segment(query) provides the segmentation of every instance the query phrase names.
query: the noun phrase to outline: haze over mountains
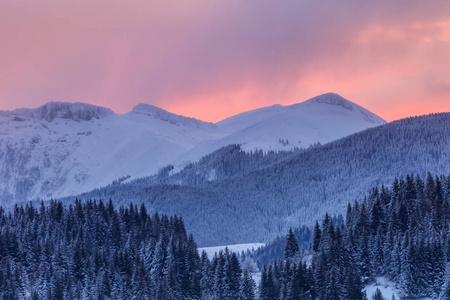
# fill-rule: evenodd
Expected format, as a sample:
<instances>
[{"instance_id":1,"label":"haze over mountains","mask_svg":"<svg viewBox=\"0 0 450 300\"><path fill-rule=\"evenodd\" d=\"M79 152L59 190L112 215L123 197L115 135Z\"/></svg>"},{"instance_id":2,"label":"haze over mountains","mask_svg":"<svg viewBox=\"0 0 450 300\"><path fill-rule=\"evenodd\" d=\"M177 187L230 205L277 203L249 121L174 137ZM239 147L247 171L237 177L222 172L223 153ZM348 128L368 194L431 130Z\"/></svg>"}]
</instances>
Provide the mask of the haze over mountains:
<instances>
[{"instance_id":1,"label":"haze over mountains","mask_svg":"<svg viewBox=\"0 0 450 300\"><path fill-rule=\"evenodd\" d=\"M325 94L301 103L289 106L275 105L240 114L214 124L173 114L148 104L138 104L131 112L119 115L107 108L81 103L51 102L35 109L20 109L0 112L0 178L0 200L4 205L38 198L45 199L74 195L119 181L136 179L154 174L162 167L172 163L177 170L211 152L229 144L240 144L245 151L260 149L264 151L306 148L315 143L326 143L359 131L385 123L382 119L363 108L335 94Z\"/></svg>"}]
</instances>

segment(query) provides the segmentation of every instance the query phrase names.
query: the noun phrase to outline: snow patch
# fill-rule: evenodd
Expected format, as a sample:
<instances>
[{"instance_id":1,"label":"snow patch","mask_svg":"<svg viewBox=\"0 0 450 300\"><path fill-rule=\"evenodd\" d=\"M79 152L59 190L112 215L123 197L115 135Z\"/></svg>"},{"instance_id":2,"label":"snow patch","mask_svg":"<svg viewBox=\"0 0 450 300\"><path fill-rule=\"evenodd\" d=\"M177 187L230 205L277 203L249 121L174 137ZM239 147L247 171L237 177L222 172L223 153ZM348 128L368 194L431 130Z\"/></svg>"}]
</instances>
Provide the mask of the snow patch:
<instances>
[{"instance_id":1,"label":"snow patch","mask_svg":"<svg viewBox=\"0 0 450 300\"><path fill-rule=\"evenodd\" d=\"M391 281L390 281L385 277L380 276L382 277L376 277L374 282L371 283L365 286L364 290L366 291L367 297L368 299L372 299L373 294L374 295L377 288L380 290L383 296L386 300L391 300L393 295L395 296L395 299L400 300L400 299L405 300L412 299L410 298L400 298L400 296L398 296L402 293L397 289L395 287L395 283ZM425 297L423 298L414 298L414 300L430 300L433 298Z\"/></svg>"},{"instance_id":2,"label":"snow patch","mask_svg":"<svg viewBox=\"0 0 450 300\"><path fill-rule=\"evenodd\" d=\"M364 290L366 291L367 297L368 299L372 299L372 297L375 293L377 288L380 290L383 295L384 299L391 300L393 295L395 296L395 299L400 299L398 290L395 288L395 284L384 277L376 277L374 282L365 286Z\"/></svg>"}]
</instances>

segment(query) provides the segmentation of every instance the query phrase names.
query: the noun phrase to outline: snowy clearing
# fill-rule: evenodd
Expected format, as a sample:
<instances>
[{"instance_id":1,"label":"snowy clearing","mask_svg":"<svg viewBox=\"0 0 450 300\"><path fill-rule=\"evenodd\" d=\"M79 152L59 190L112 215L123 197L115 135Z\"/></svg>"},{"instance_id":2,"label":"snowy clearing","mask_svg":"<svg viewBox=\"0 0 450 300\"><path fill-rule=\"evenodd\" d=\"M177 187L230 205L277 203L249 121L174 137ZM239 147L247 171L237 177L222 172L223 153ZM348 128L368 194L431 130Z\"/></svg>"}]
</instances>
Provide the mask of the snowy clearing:
<instances>
[{"instance_id":1,"label":"snowy clearing","mask_svg":"<svg viewBox=\"0 0 450 300\"><path fill-rule=\"evenodd\" d=\"M394 295L396 300L397 299L407 300L410 298L400 298L398 289L395 288L395 284L391 281L384 277L376 277L374 282L368 285L366 285L364 289L366 292L368 299L371 299L375 292L377 288L380 289L381 293L382 293L384 298L388 300L392 300L392 295ZM430 300L432 299L427 297L425 298L415 298L415 300Z\"/></svg>"},{"instance_id":2,"label":"snowy clearing","mask_svg":"<svg viewBox=\"0 0 450 300\"><path fill-rule=\"evenodd\" d=\"M368 285L366 285L364 289L365 289L368 299L371 299L377 288L382 292L384 298L391 300L394 294L396 299L400 299L397 288L396 290L395 288L395 284L384 277L376 277L374 282Z\"/></svg>"}]
</instances>

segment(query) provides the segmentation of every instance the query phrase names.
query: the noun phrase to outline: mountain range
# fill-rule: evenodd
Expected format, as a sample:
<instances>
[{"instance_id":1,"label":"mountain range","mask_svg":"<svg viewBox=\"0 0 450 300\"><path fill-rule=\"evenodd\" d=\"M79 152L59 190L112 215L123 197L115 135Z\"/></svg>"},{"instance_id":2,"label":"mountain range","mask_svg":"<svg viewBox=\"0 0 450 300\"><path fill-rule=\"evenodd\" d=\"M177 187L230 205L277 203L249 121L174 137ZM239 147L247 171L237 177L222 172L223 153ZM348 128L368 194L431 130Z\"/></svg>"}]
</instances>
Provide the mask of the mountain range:
<instances>
[{"instance_id":1,"label":"mountain range","mask_svg":"<svg viewBox=\"0 0 450 300\"><path fill-rule=\"evenodd\" d=\"M326 143L365 129L384 124L384 120L365 109L335 94L330 93L313 98L307 101L289 106L274 105L243 113L226 119L215 124L173 114L157 107L146 104L139 104L126 114L116 114L110 109L82 103L51 102L37 108L0 112L0 178L0 202L4 205L31 200L56 198L75 195L114 183L126 182L153 175L167 165L172 165L171 173L175 173L191 163L198 161L201 157L229 144L239 144L242 150L249 152L260 150L264 153L304 149L318 143Z\"/></svg>"}]
</instances>

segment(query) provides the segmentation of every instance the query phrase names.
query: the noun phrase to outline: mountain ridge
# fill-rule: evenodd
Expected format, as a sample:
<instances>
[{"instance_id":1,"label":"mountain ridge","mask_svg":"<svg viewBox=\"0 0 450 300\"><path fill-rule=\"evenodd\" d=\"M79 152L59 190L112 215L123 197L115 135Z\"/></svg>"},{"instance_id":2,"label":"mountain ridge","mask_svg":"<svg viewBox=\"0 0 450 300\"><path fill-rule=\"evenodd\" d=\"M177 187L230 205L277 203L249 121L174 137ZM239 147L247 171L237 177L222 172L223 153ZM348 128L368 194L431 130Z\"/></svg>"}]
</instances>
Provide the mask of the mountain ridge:
<instances>
[{"instance_id":1,"label":"mountain ridge","mask_svg":"<svg viewBox=\"0 0 450 300\"><path fill-rule=\"evenodd\" d=\"M19 116L51 122L57 118L88 121L94 118L98 119L115 114L111 109L86 103L80 102L70 103L72 102L60 102L52 101L35 108L21 108L11 111L1 111L0 113L5 116Z\"/></svg>"},{"instance_id":2,"label":"mountain ridge","mask_svg":"<svg viewBox=\"0 0 450 300\"><path fill-rule=\"evenodd\" d=\"M286 106L280 105L273 105L241 113L216 123L220 128L231 133L220 146L225 146L231 140L239 141L243 145L243 149L249 151L259 148L268 151L292 150L296 148L305 148L318 142L325 143L374 126L385 124L386 121L362 107L334 93L327 93L302 102Z\"/></svg>"},{"instance_id":3,"label":"mountain ridge","mask_svg":"<svg viewBox=\"0 0 450 300\"><path fill-rule=\"evenodd\" d=\"M125 177L128 181L156 174L158 170L172 163L173 167L172 173L180 170L185 166L222 147L232 144L240 144L245 151L250 152L260 149L264 152L290 151L301 148L306 148L316 143L325 143L376 125L365 120L362 114L330 105L305 105L293 109L277 106L272 109L284 113L271 119L268 115L258 115L264 109L257 111L258 117L243 120L252 126L232 132L222 126L175 114L151 105L139 104L129 113L117 114L110 109L83 103L71 103L51 102L34 109L19 109L14 111L0 112L0 176L5 179L0 184L0 202L16 202L74 195L107 185ZM258 119L264 119L259 123L253 122Z\"/></svg>"},{"instance_id":4,"label":"mountain ridge","mask_svg":"<svg viewBox=\"0 0 450 300\"><path fill-rule=\"evenodd\" d=\"M218 128L215 124L208 122L203 121L198 119L184 116L175 114L163 109L156 106L150 104L140 103L133 108L130 113L143 114L153 118L162 120L163 121L168 122L175 125L182 126L206 127L213 128Z\"/></svg>"}]
</instances>

